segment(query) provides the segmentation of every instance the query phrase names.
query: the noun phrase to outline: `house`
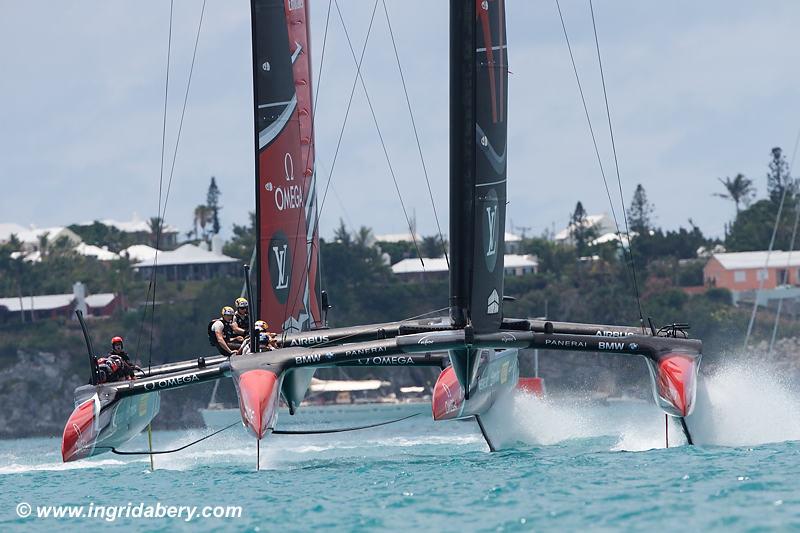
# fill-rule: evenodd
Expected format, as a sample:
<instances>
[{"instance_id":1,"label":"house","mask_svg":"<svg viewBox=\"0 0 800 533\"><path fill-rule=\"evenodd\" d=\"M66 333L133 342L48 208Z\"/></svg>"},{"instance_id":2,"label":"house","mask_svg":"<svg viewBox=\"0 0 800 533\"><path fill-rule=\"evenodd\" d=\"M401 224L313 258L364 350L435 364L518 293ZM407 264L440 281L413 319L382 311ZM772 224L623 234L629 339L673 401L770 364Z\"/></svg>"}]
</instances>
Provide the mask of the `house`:
<instances>
[{"instance_id":1,"label":"house","mask_svg":"<svg viewBox=\"0 0 800 533\"><path fill-rule=\"evenodd\" d=\"M133 242L137 244L151 244L153 237L149 220L141 220L138 215L134 212L132 219L128 221L120 221L112 219L104 219L81 223L80 226L90 226L96 222L117 230L128 235L131 239L127 242ZM165 249L174 249L177 245L178 233L178 229L167 224L163 224L161 234L159 238L161 247Z\"/></svg>"},{"instance_id":2,"label":"house","mask_svg":"<svg viewBox=\"0 0 800 533\"><path fill-rule=\"evenodd\" d=\"M759 305L769 305L769 300L791 300L800 299L800 252L771 251L754 251L750 252L714 253L703 268L704 285L728 289L732 292L734 304L744 300L750 301L757 300Z\"/></svg>"},{"instance_id":3,"label":"house","mask_svg":"<svg viewBox=\"0 0 800 533\"><path fill-rule=\"evenodd\" d=\"M718 253L713 254L704 267L704 280L706 285L724 288L738 292L760 289L774 289L779 286L786 285L800 285L800 252L768 251L754 251L752 252Z\"/></svg>"},{"instance_id":4,"label":"house","mask_svg":"<svg viewBox=\"0 0 800 533\"><path fill-rule=\"evenodd\" d=\"M505 252L508 254L518 254L523 240L521 236L508 232L504 232L504 238Z\"/></svg>"},{"instance_id":5,"label":"house","mask_svg":"<svg viewBox=\"0 0 800 533\"><path fill-rule=\"evenodd\" d=\"M164 275L169 281L182 280L201 280L240 275L240 260L223 255L219 246L212 251L190 244L184 244L176 249L169 251L158 251L146 245L136 245L122 251L121 254L130 256L131 260L138 261L134 265L134 270L144 277L151 277L154 267L158 274Z\"/></svg>"},{"instance_id":6,"label":"house","mask_svg":"<svg viewBox=\"0 0 800 533\"><path fill-rule=\"evenodd\" d=\"M594 229L598 237L602 237L610 234L614 235L617 231L616 226L612 218L607 213L595 215L587 215L585 219L584 227ZM554 239L557 243L572 244L572 227L568 226L555 234Z\"/></svg>"},{"instance_id":7,"label":"house","mask_svg":"<svg viewBox=\"0 0 800 533\"><path fill-rule=\"evenodd\" d=\"M424 279L448 279L448 266L445 257L440 258L423 258L421 262L420 258L406 258L392 265L393 274L404 280L413 281L420 281ZM530 255L505 254L504 259L504 270L506 276L520 276L538 272L538 257Z\"/></svg>"},{"instance_id":8,"label":"house","mask_svg":"<svg viewBox=\"0 0 800 533\"><path fill-rule=\"evenodd\" d=\"M46 237L48 243L53 243L63 238L67 239L75 247L83 241L77 234L65 227L58 227L38 228L32 227L28 228L12 223L2 223L0 226L0 243L7 243L11 239L11 235L16 235L22 244L22 248L26 255L36 251L41 252L40 247L42 239Z\"/></svg>"},{"instance_id":9,"label":"house","mask_svg":"<svg viewBox=\"0 0 800 533\"><path fill-rule=\"evenodd\" d=\"M110 293L102 293L89 295L85 295L85 286L77 281L73 286L73 292L65 294L41 295L24 295L20 297L0 298L0 322L30 322L34 320L44 320L57 318L74 319L76 309L82 310L85 316L98 317L106 317L111 315L118 309L124 307L124 302L121 296Z\"/></svg>"}]
</instances>

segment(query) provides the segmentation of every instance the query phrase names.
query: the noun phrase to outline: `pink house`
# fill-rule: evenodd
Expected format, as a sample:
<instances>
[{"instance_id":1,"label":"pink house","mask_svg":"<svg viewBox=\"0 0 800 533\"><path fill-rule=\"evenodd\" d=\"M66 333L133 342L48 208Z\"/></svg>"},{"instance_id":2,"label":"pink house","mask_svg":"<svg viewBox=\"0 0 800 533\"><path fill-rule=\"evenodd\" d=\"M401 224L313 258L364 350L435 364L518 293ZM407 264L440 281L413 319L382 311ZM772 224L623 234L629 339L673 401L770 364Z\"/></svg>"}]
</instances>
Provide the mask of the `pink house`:
<instances>
[{"instance_id":1,"label":"pink house","mask_svg":"<svg viewBox=\"0 0 800 533\"><path fill-rule=\"evenodd\" d=\"M706 285L729 289L735 292L750 291L758 289L772 289L782 285L791 285L800 286L800 251L791 252L775 251L769 253L765 251L755 251L753 252L719 253L712 256L704 267L704 281Z\"/></svg>"}]
</instances>

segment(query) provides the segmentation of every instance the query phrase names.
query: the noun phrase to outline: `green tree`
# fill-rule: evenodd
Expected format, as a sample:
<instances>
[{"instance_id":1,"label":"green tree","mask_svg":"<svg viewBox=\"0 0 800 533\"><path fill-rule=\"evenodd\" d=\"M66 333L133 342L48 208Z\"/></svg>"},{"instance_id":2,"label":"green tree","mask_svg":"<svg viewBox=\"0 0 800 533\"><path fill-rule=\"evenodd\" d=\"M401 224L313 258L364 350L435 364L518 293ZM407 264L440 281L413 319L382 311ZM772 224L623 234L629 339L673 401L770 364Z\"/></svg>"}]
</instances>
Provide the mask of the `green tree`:
<instances>
[{"instance_id":1,"label":"green tree","mask_svg":"<svg viewBox=\"0 0 800 533\"><path fill-rule=\"evenodd\" d=\"M642 234L649 232L653 227L654 205L649 203L645 189L641 184L637 184L631 204L628 210L628 218L630 230L637 233Z\"/></svg>"},{"instance_id":2,"label":"green tree","mask_svg":"<svg viewBox=\"0 0 800 533\"><path fill-rule=\"evenodd\" d=\"M768 166L769 170L767 174L767 188L770 199L776 203L780 203L785 191L788 199L792 200L797 191L797 187L789 174L789 166L784 156L780 147L775 147L771 149L772 158Z\"/></svg>"},{"instance_id":3,"label":"green tree","mask_svg":"<svg viewBox=\"0 0 800 533\"><path fill-rule=\"evenodd\" d=\"M740 203L748 207L755 193L752 181L744 176L743 174L739 173L732 180L729 176L724 179L718 177L718 181L724 186L726 193L714 193L713 195L721 198L728 199L734 202L737 216L740 211Z\"/></svg>"},{"instance_id":4,"label":"green tree","mask_svg":"<svg viewBox=\"0 0 800 533\"><path fill-rule=\"evenodd\" d=\"M597 231L595 227L590 224L587 218L587 214L581 202L578 201L574 210L570 217L569 227L569 231L576 248L579 255L584 255L590 242L597 237Z\"/></svg>"},{"instance_id":5,"label":"green tree","mask_svg":"<svg viewBox=\"0 0 800 533\"><path fill-rule=\"evenodd\" d=\"M209 234L206 230L206 227L212 222L213 216L212 210L207 206L202 204L195 207L193 218L193 223L195 239L201 239L205 241L209 241Z\"/></svg>"},{"instance_id":6,"label":"green tree","mask_svg":"<svg viewBox=\"0 0 800 533\"><path fill-rule=\"evenodd\" d=\"M446 243L443 243L441 239L437 236L425 236L420 243L420 251L424 257L433 258L442 257L444 254Z\"/></svg>"},{"instance_id":7,"label":"green tree","mask_svg":"<svg viewBox=\"0 0 800 533\"><path fill-rule=\"evenodd\" d=\"M148 226L150 233L150 239L153 247L160 249L161 245L160 239L163 233L164 225L164 220L160 217L151 217L148 221Z\"/></svg>"},{"instance_id":8,"label":"green tree","mask_svg":"<svg viewBox=\"0 0 800 533\"><path fill-rule=\"evenodd\" d=\"M211 211L211 222L212 226L211 231L214 235L218 234L221 228L219 220L219 211L223 208L219 205L219 201L221 194L221 192L216 183L215 177L212 175L210 182L209 188L208 188L206 205Z\"/></svg>"},{"instance_id":9,"label":"green tree","mask_svg":"<svg viewBox=\"0 0 800 533\"><path fill-rule=\"evenodd\" d=\"M255 213L250 211L249 216L250 225L233 225L233 236L231 240L224 245L223 252L226 255L237 258L245 262L249 262L256 244L256 226Z\"/></svg>"}]
</instances>

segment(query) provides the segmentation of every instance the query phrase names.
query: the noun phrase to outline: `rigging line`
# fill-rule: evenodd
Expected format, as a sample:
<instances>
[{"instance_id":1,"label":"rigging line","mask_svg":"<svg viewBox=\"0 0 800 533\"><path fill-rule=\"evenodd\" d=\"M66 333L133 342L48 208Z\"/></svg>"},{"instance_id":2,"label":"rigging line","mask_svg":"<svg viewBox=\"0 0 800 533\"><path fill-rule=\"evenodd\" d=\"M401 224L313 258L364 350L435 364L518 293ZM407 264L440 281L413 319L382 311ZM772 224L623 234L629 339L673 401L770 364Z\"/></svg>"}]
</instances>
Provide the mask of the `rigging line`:
<instances>
[{"instance_id":1,"label":"rigging line","mask_svg":"<svg viewBox=\"0 0 800 533\"><path fill-rule=\"evenodd\" d=\"M791 239L786 264L786 278L785 283L789 283L789 274L790 270L791 256L795 245L798 226L800 222L800 210L795 204L795 218L793 226ZM779 298L774 322L772 334L767 353L768 356L772 354L781 316L783 304L783 298ZM800 131L798 131L795 142L792 155L789 166L789 172L788 176L791 180L791 174L800 141Z\"/></svg>"},{"instance_id":2,"label":"rigging line","mask_svg":"<svg viewBox=\"0 0 800 533\"><path fill-rule=\"evenodd\" d=\"M174 0L170 0L170 7L166 69L165 80L164 104L162 124L161 155L159 181L159 187L157 216L160 215L162 207L162 198L166 134L166 130L168 99L169 77L171 52ZM157 263L160 228L156 228L156 241L155 254L153 260L153 267L146 297L145 304L145 309L142 318L139 335L137 339L137 353L139 353L139 343L141 339L141 334L146 317L147 304L152 290L153 299L152 299L151 322L149 337L148 370L150 369L152 361L152 332L154 325L155 302L156 296L156 277ZM157 226L161 225L160 220L156 220Z\"/></svg>"},{"instance_id":3,"label":"rigging line","mask_svg":"<svg viewBox=\"0 0 800 533\"><path fill-rule=\"evenodd\" d=\"M780 202L767 253L763 270L759 269L759 272L767 273L769 259L772 253L786 197L790 184L787 182L783 189ZM758 287L755 292L753 306L744 342L743 347L746 348L753 329L757 313L758 305L758 297L763 289L764 284L767 276L758 274L757 277L760 277ZM791 173L795 155L793 154L787 179L791 179ZM797 147L797 140L795 146L795 154ZM800 140L800 133L798 138Z\"/></svg>"},{"instance_id":4,"label":"rigging line","mask_svg":"<svg viewBox=\"0 0 800 533\"><path fill-rule=\"evenodd\" d=\"M447 247L443 235L434 199L427 169L423 155L421 145L409 96L392 28L388 11L385 0L382 0L383 7L387 23L402 84L416 142L420 159L432 206L435 220L448 270L450 266Z\"/></svg>"},{"instance_id":5,"label":"rigging line","mask_svg":"<svg viewBox=\"0 0 800 533\"><path fill-rule=\"evenodd\" d=\"M161 229L163 225L163 221L160 216L162 208L162 195L165 153L167 112L171 47L174 0L170 0L170 16L167 59L165 88L164 107L162 131L161 165L159 180L159 201L157 213L155 250L153 272L152 271L153 295L151 313L151 322L149 332L148 363L148 370L150 370L152 361L152 353L153 333L155 318L155 306L157 290L157 262L160 243Z\"/></svg>"},{"instance_id":6,"label":"rigging line","mask_svg":"<svg viewBox=\"0 0 800 533\"><path fill-rule=\"evenodd\" d=\"M334 155L322 199L314 226L313 234L318 231L319 222L325 203L340 149L344 133L349 116L358 80L358 76L371 33L378 0L375 0L371 17L360 58L358 62L356 75L354 78L341 129L340 130ZM287 299L287 304L285 304L284 323L288 317L289 302L295 303L300 294L300 287L298 284L298 291L294 298ZM284 341L288 332L284 330L282 334L282 338ZM292 259L294 259L295 248Z\"/></svg>"},{"instance_id":7,"label":"rigging line","mask_svg":"<svg viewBox=\"0 0 800 533\"><path fill-rule=\"evenodd\" d=\"M640 318L640 324L644 332L644 320L636 272L636 265L633 256L633 249L628 220L625 205L621 182L618 159L610 112L605 79L600 50L597 30L592 0L589 0L590 9L599 68L600 72L605 106L614 162L618 184L620 199L628 244L628 251L630 258L634 289Z\"/></svg>"},{"instance_id":8,"label":"rigging line","mask_svg":"<svg viewBox=\"0 0 800 533\"><path fill-rule=\"evenodd\" d=\"M576 80L584 112L589 129L596 157L605 189L618 235L622 234L614 206L614 204L603 165L589 113L584 93L575 61L560 5L559 0L555 0L562 27ZM629 265L626 258L625 264L628 277L632 279L630 270L633 265ZM623 255L626 247L622 245ZM628 239L628 247L630 247L630 239ZM638 299L638 292L635 293Z\"/></svg>"},{"instance_id":9,"label":"rigging line","mask_svg":"<svg viewBox=\"0 0 800 533\"><path fill-rule=\"evenodd\" d=\"M162 221L165 219L167 205L170 195L177 156L188 100L196 57L206 4L206 0L203 0L194 46L193 53L187 83L177 135L170 171L161 217ZM157 235L157 240L160 239L161 226Z\"/></svg>"},{"instance_id":10,"label":"rigging line","mask_svg":"<svg viewBox=\"0 0 800 533\"><path fill-rule=\"evenodd\" d=\"M380 142L386 159L387 165L395 187L404 215L406 219L414 246L423 268L425 267L424 261L415 236L413 227L405 205L393 167L391 163L387 148L379 126L374 108L363 78L359 69L357 75L363 89ZM356 61L355 53L341 12L338 4L338 0L334 1L341 21L353 60Z\"/></svg>"},{"instance_id":11,"label":"rigging line","mask_svg":"<svg viewBox=\"0 0 800 533\"><path fill-rule=\"evenodd\" d=\"M215 431L201 438L174 449L154 451L126 451L118 450L114 447L95 447L97 448L108 449L113 453L119 455L151 455L166 454L178 452L212 437L241 423L237 421L225 427Z\"/></svg>"},{"instance_id":12,"label":"rigging line","mask_svg":"<svg viewBox=\"0 0 800 533\"><path fill-rule=\"evenodd\" d=\"M317 87L312 106L311 115L311 123L309 145L303 167L304 177L312 152L315 152L314 140L315 130L315 121L317 109L317 104L322 85L321 83L326 49L332 0L329 0L320 59L317 78ZM284 326L288 318L290 307L294 306L301 293L301 287L305 286L302 276L297 291L294 297L291 296L291 283L290 281L289 297L284 305L284 309L283 318L281 326L282 330L282 335L284 339L287 332ZM301 222L305 219L306 214L304 209L298 209L298 214L295 229L295 236L298 234ZM305 270L303 274L307 279L310 267L310 262L313 255L313 250L307 250L308 255ZM295 246L292 251L291 264L295 264L295 260L298 247ZM312 248L313 246L313 236L316 232L318 228L316 223L312 234ZM319 218L319 210L317 210L316 217ZM308 191L308 194L314 194L314 191ZM316 173L316 168L314 168L311 173ZM317 203L315 199L314 204L315 210ZM315 158L314 165L316 167L316 160ZM300 143L302 147L302 137Z\"/></svg>"}]
</instances>

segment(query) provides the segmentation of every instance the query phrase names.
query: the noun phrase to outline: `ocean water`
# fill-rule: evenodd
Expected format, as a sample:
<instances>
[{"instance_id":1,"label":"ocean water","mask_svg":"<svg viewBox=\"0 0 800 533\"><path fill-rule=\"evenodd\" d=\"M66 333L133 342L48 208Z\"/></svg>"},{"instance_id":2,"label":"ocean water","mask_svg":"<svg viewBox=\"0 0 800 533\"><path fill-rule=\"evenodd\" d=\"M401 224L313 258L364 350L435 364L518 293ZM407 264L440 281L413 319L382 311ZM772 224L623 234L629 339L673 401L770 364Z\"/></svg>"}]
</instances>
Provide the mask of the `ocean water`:
<instances>
[{"instance_id":1,"label":"ocean water","mask_svg":"<svg viewBox=\"0 0 800 533\"><path fill-rule=\"evenodd\" d=\"M649 403L630 401L600 403L574 396L539 400L519 393L502 406L502 438L507 450L489 454L474 421L433 423L428 416L418 416L389 426L348 433L306 436L271 436L261 444L261 471L256 471L256 444L238 426L179 453L155 457L156 471L150 472L148 458L105 455L65 465L60 462L59 438L0 441L0 530L15 527L54 530L100 527L155 530L307 531L313 529L349 530L512 531L535 530L645 530L655 528L740 531L800 529L800 401L791 386L768 374L753 376L740 389L741 372L724 372L707 382L711 400L724 400L724 407L716 406L712 443L687 447L677 425L669 426L670 448L665 448L665 418ZM140 506L241 506L241 516L233 518L140 517L36 518L36 506L65 505L92 507L112 505L133 508ZM169 449L208 434L208 429L154 433L154 449ZM353 423L346 415L334 413L303 423L302 427L337 427ZM396 417L397 407L371 413L372 421ZM22 502L32 505L33 516L20 518L16 511ZM125 446L129 451L147 448L143 436Z\"/></svg>"}]
</instances>

